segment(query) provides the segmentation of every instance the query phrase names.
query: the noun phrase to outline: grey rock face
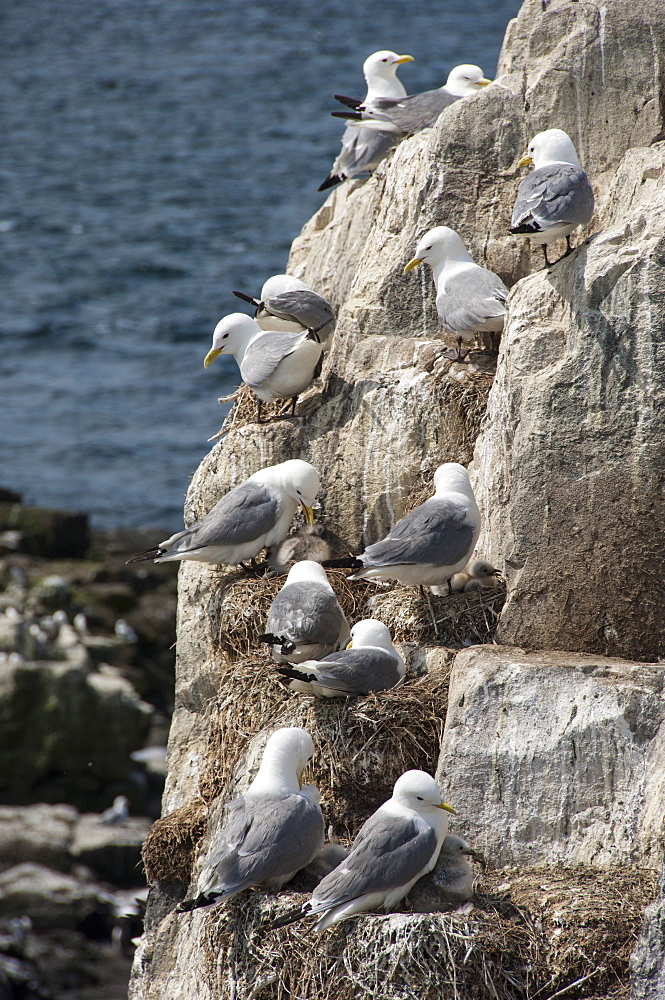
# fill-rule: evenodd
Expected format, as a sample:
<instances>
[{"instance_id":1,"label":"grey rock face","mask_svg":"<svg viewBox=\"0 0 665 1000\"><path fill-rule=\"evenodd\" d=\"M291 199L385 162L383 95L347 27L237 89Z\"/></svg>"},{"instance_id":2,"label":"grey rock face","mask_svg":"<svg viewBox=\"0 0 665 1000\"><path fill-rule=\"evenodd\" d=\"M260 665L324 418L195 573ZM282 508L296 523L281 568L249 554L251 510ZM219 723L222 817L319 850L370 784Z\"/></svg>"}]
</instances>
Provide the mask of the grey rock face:
<instances>
[{"instance_id":1,"label":"grey rock face","mask_svg":"<svg viewBox=\"0 0 665 1000\"><path fill-rule=\"evenodd\" d=\"M660 863L665 796L660 776L665 760L665 700L663 696L664 673L660 666L561 652L528 652L514 648L481 646L457 653L451 676L448 711L438 772L441 783L459 812L462 835L497 866L543 863L586 863L601 867L632 860L648 866Z\"/></svg>"},{"instance_id":2,"label":"grey rock face","mask_svg":"<svg viewBox=\"0 0 665 1000\"><path fill-rule=\"evenodd\" d=\"M631 987L630 1000L660 1000L665 994L665 877L661 876L659 898L646 909L643 927L630 961L631 977Z\"/></svg>"}]
</instances>

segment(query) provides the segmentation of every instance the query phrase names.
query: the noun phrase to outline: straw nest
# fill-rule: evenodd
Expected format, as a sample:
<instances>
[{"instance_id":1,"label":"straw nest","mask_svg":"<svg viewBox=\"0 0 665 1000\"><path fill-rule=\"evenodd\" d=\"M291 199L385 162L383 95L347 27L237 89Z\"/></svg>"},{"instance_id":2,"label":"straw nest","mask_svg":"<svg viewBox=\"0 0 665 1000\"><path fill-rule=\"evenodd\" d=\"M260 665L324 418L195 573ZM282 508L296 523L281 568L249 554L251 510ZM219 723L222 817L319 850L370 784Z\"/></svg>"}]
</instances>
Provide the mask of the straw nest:
<instances>
[{"instance_id":1,"label":"straw nest","mask_svg":"<svg viewBox=\"0 0 665 1000\"><path fill-rule=\"evenodd\" d=\"M218 402L222 404L232 402L232 407L226 415L219 431L208 440L212 441L220 439L231 431L256 422L257 416L257 395L243 382L231 395L219 398ZM261 418L263 422L268 422L280 417L286 417L291 415L291 400L280 399L269 403L262 402ZM296 405L296 416L303 416L303 410L309 412L309 407L305 401L312 394L308 392L307 397L302 392ZM316 390L317 395L321 390Z\"/></svg>"},{"instance_id":2,"label":"straw nest","mask_svg":"<svg viewBox=\"0 0 665 1000\"><path fill-rule=\"evenodd\" d=\"M581 866L569 868L540 866L520 871L512 869L494 873L483 880L484 900L469 913L368 915L344 922L319 936L312 933L307 920L272 932L268 923L305 899L306 895L271 897L255 892L209 912L204 925L203 955L211 994L223 1000L281 1000L285 997L350 1000L366 997L378 1000L553 1000L556 996L573 1000L628 1000L628 958L641 924L643 906L655 896L657 873L623 866L604 871ZM510 906L507 899L491 900L508 877Z\"/></svg>"},{"instance_id":3,"label":"straw nest","mask_svg":"<svg viewBox=\"0 0 665 1000\"><path fill-rule=\"evenodd\" d=\"M471 367L447 360L441 361L435 370L436 386L442 422L446 429L446 455L440 456L440 461L457 461L466 466L472 461L475 443L480 431L481 422L486 412L490 389L494 379L496 362L493 358L489 360L483 359L482 367Z\"/></svg>"}]
</instances>

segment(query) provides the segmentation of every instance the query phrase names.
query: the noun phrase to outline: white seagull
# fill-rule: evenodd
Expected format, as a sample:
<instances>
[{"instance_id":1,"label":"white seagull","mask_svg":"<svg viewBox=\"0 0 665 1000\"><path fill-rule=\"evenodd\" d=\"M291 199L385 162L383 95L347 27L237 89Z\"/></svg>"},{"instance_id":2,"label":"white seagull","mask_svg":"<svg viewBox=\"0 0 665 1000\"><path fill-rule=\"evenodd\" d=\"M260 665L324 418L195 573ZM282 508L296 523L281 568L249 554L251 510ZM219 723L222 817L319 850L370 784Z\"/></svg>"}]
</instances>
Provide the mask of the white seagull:
<instances>
[{"instance_id":1,"label":"white seagull","mask_svg":"<svg viewBox=\"0 0 665 1000\"><path fill-rule=\"evenodd\" d=\"M295 459L260 470L220 499L207 515L190 527L173 535L158 546L132 557L127 563L141 562L152 559L156 562L191 560L212 564L237 565L248 559L254 559L264 547L278 545L286 536L298 506L302 507L307 523L313 523L314 517L312 507L319 488L319 478L316 471L309 463Z\"/></svg>"},{"instance_id":2,"label":"white seagull","mask_svg":"<svg viewBox=\"0 0 665 1000\"><path fill-rule=\"evenodd\" d=\"M330 303L322 296L312 290L301 280L286 274L278 274L270 277L264 282L259 300L239 291L233 291L235 296L255 306L254 318L262 329L273 331L300 332L310 330L327 351L330 346L335 320L335 312Z\"/></svg>"}]
</instances>

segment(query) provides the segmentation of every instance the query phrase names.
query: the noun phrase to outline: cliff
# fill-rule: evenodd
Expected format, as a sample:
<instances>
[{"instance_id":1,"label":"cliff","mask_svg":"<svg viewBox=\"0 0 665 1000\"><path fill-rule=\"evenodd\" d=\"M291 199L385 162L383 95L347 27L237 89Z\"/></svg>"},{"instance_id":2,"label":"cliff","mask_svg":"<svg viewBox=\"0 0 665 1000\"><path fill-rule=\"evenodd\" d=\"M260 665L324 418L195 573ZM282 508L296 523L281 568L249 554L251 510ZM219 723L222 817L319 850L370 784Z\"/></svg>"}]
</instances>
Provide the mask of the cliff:
<instances>
[{"instance_id":1,"label":"cliff","mask_svg":"<svg viewBox=\"0 0 665 1000\"><path fill-rule=\"evenodd\" d=\"M299 456L321 472L321 516L340 553L374 540L428 492L433 470L443 461L470 463L484 525L478 550L506 571L507 595L435 599L436 632L418 594L401 587L379 595L371 610L396 632L409 657L409 680L398 692L327 706L282 691L253 641L279 582L250 581L191 562L180 569L176 700L162 818L155 826L144 855L152 888L145 933L137 951L131 995L136 998L332 996L440 997L445 983L455 997L628 996L628 961L645 907L654 898L663 845L665 722L662 601L665 296L665 142L649 143L663 127L665 26L657 1L610 0L605 4L528 1L508 28L494 86L448 109L436 126L401 144L370 180L337 187L294 243L288 269L334 301L340 318L322 378L302 399L298 417L261 427L245 422L242 404L192 480L186 504L187 523L208 511L220 495L261 467ZM175 914L224 799L242 787L270 728L283 724L304 725L317 742L315 776L332 833L351 836L406 766L432 769L460 814L453 827L486 855L485 892L510 893L513 908L462 915L409 913L352 920L315 940L297 928L267 933L264 920L285 903L258 892L207 913ZM505 235L520 174L515 166L533 133L555 125L569 132L596 191L597 210L577 252L547 272L526 242ZM497 365L489 354L463 366L447 360L429 273L401 274L421 234L436 223L457 229L476 259L498 273L512 289ZM632 966L634 996L656 998L662 958L662 908L652 907ZM357 621L375 587L343 583L342 572L333 581L350 616Z\"/></svg>"}]
</instances>

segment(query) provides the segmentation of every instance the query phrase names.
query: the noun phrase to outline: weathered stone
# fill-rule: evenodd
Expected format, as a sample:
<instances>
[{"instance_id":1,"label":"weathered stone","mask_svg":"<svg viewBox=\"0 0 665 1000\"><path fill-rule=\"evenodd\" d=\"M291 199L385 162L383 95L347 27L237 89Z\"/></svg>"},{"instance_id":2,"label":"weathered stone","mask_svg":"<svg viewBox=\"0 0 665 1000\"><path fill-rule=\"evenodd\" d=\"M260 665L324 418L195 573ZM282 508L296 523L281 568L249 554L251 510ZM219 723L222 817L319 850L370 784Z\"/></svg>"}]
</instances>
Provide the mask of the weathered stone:
<instances>
[{"instance_id":1,"label":"weathered stone","mask_svg":"<svg viewBox=\"0 0 665 1000\"><path fill-rule=\"evenodd\" d=\"M478 547L507 573L508 594L497 637L505 643L546 649L555 647L653 659L665 651L665 624L658 567L665 558L665 437L665 145L627 152L615 183L623 210L613 209L614 222L571 259L520 282L512 294L496 379L491 389L487 416L474 458L476 493L485 524Z\"/></svg>"},{"instance_id":2,"label":"weathered stone","mask_svg":"<svg viewBox=\"0 0 665 1000\"><path fill-rule=\"evenodd\" d=\"M51 805L40 804L23 807L0 806L0 867L6 868L25 862L33 862L47 867L65 871L71 867L70 846L75 825L79 817L76 809L67 805Z\"/></svg>"},{"instance_id":3,"label":"weathered stone","mask_svg":"<svg viewBox=\"0 0 665 1000\"><path fill-rule=\"evenodd\" d=\"M80 928L93 918L110 928L113 908L113 897L98 886L69 875L53 871L41 865L24 862L0 873L0 917L18 917L29 915L33 925L38 929L61 927Z\"/></svg>"},{"instance_id":4,"label":"weathered stone","mask_svg":"<svg viewBox=\"0 0 665 1000\"><path fill-rule=\"evenodd\" d=\"M70 849L72 858L94 871L99 878L117 886L143 885L141 859L141 848L150 828L150 821L143 817L129 817L120 825L111 826L100 823L98 815L91 814L82 816L76 825Z\"/></svg>"},{"instance_id":5,"label":"weathered stone","mask_svg":"<svg viewBox=\"0 0 665 1000\"><path fill-rule=\"evenodd\" d=\"M8 531L19 532L18 544L11 548L24 553L53 559L62 558L84 558L90 541L87 515L83 514L26 506L19 504L0 504L0 531Z\"/></svg>"},{"instance_id":6,"label":"weathered stone","mask_svg":"<svg viewBox=\"0 0 665 1000\"><path fill-rule=\"evenodd\" d=\"M645 911L643 927L630 960L631 980L630 1000L660 1000L665 994L665 871L661 877L658 898Z\"/></svg>"},{"instance_id":7,"label":"weathered stone","mask_svg":"<svg viewBox=\"0 0 665 1000\"><path fill-rule=\"evenodd\" d=\"M663 693L665 670L655 665L562 652L529 652L513 648L478 646L458 653L452 669L446 723L437 775L446 797L457 809L460 817L450 825L494 866L561 862L567 864L579 862L601 866L639 858L646 864L659 863L662 851L662 816L665 809L665 700Z\"/></svg>"}]
</instances>

